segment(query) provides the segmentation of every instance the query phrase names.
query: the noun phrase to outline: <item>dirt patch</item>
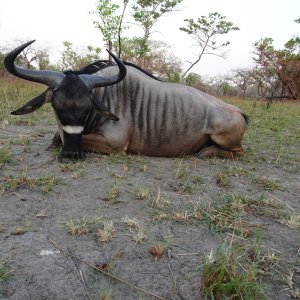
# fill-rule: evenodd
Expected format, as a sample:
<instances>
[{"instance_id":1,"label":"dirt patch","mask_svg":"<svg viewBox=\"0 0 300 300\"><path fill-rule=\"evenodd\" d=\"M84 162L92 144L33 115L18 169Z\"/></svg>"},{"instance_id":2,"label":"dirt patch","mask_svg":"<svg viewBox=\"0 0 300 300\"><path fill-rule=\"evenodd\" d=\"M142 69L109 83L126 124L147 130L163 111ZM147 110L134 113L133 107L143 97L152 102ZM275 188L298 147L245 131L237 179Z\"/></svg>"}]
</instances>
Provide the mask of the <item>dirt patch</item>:
<instances>
[{"instance_id":1,"label":"dirt patch","mask_svg":"<svg viewBox=\"0 0 300 300\"><path fill-rule=\"evenodd\" d=\"M12 276L1 282L0 299L120 299L156 299L151 293L165 299L203 299L202 282L203 260L225 240L239 244L252 243L258 229L261 233L261 248L268 256L269 269L265 265L259 277L266 294L271 299L289 299L300 287L299 273L300 269L299 260L300 237L297 217L300 210L300 186L299 163L287 160L280 164L261 159L249 160L251 153L246 152L246 158L234 161L217 159L201 160L191 156L182 158L155 158L151 157L89 154L85 161L76 163L58 163L55 150L46 150L56 129L54 125L45 129L40 126L10 125L0 130L1 144L10 154L1 167L0 234L0 259L7 261ZM231 203L232 199L241 205L236 208L230 206L233 212L242 208L246 231L242 233L237 232L239 224L235 223L230 227L230 219L221 219L226 213L224 205L219 215L213 203ZM127 282L127 284L101 273L92 267L96 267Z\"/></svg>"}]
</instances>

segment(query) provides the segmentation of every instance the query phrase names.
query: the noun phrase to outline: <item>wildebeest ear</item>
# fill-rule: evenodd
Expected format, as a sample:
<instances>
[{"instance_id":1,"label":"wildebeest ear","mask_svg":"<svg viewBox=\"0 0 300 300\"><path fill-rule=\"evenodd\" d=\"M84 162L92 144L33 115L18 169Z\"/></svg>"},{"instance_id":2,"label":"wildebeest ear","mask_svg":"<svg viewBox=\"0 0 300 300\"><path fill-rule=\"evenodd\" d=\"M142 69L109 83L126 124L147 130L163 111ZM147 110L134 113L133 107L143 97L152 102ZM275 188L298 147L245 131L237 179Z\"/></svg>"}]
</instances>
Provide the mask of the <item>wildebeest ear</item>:
<instances>
[{"instance_id":1,"label":"wildebeest ear","mask_svg":"<svg viewBox=\"0 0 300 300\"><path fill-rule=\"evenodd\" d=\"M105 107L102 103L98 103L95 101L93 101L94 106L97 112L98 113L104 117L112 120L118 121L119 119L119 118L108 110L109 109Z\"/></svg>"},{"instance_id":2,"label":"wildebeest ear","mask_svg":"<svg viewBox=\"0 0 300 300\"><path fill-rule=\"evenodd\" d=\"M51 90L49 89L48 89L40 95L31 100L24 105L20 108L10 113L13 115L22 115L31 113L35 111L41 107L44 103L52 101L51 100L52 94L53 94Z\"/></svg>"}]
</instances>

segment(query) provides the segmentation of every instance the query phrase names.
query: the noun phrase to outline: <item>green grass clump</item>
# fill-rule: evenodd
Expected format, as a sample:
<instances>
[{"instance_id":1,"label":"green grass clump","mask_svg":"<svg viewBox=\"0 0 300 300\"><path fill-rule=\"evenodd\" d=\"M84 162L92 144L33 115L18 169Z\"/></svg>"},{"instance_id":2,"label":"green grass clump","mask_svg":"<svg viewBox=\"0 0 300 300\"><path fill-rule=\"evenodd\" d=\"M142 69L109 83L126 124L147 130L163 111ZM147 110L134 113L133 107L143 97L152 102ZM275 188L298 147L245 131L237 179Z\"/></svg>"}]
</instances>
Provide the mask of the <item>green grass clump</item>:
<instances>
[{"instance_id":1,"label":"green grass clump","mask_svg":"<svg viewBox=\"0 0 300 300\"><path fill-rule=\"evenodd\" d=\"M296 229L300 227L300 213L293 210L287 206L285 206L273 198L262 196L257 198L246 196L231 194L223 194L223 195L206 204L199 202L194 207L194 218L207 223L210 229L220 232L230 232L241 237L246 238L251 234L251 225L247 217L250 211L253 215L264 216L272 218L293 229Z\"/></svg>"},{"instance_id":2,"label":"green grass clump","mask_svg":"<svg viewBox=\"0 0 300 300\"><path fill-rule=\"evenodd\" d=\"M31 178L26 175L27 174L22 174L19 176L10 176L4 177L1 179L0 186L0 190L5 191L13 191L19 188L27 188L31 190L32 190L36 187L38 187L43 193L47 193L51 191L54 187L54 186L58 184L59 180L56 176L52 174L38 178Z\"/></svg>"},{"instance_id":3,"label":"green grass clump","mask_svg":"<svg viewBox=\"0 0 300 300\"><path fill-rule=\"evenodd\" d=\"M235 195L224 195L217 199L206 204L199 203L194 206L194 215L198 220L203 221L207 223L210 229L221 232L234 232L234 234L238 235L245 238L250 234L249 223L245 220L244 215L246 207L242 197Z\"/></svg>"},{"instance_id":4,"label":"green grass clump","mask_svg":"<svg viewBox=\"0 0 300 300\"><path fill-rule=\"evenodd\" d=\"M118 199L120 195L120 189L122 182L119 180L115 179L113 184L111 186L106 195L105 200L110 202L113 203L118 203Z\"/></svg>"},{"instance_id":5,"label":"green grass clump","mask_svg":"<svg viewBox=\"0 0 300 300\"><path fill-rule=\"evenodd\" d=\"M269 178L263 177L255 177L254 180L254 182L264 188L265 190L270 191L274 191L281 188L280 184L277 182Z\"/></svg>"},{"instance_id":6,"label":"green grass clump","mask_svg":"<svg viewBox=\"0 0 300 300\"><path fill-rule=\"evenodd\" d=\"M3 283L12 277L12 274L13 270L8 266L7 261L1 261L0 259L0 295L2 295L3 291Z\"/></svg>"},{"instance_id":7,"label":"green grass clump","mask_svg":"<svg viewBox=\"0 0 300 300\"><path fill-rule=\"evenodd\" d=\"M11 161L12 159L12 153L10 148L4 148L0 149L0 168L5 164Z\"/></svg>"},{"instance_id":8,"label":"green grass clump","mask_svg":"<svg viewBox=\"0 0 300 300\"><path fill-rule=\"evenodd\" d=\"M92 233L96 235L97 241L102 242L109 242L113 237L116 229L112 220L106 220L102 217L92 218L84 216L78 219L71 219L62 224L62 227L68 234L78 236L87 234Z\"/></svg>"},{"instance_id":9,"label":"green grass clump","mask_svg":"<svg viewBox=\"0 0 300 300\"><path fill-rule=\"evenodd\" d=\"M67 231L68 234L73 235L82 235L94 231L96 226L103 224L103 220L101 217L97 218L89 218L85 216L78 219L71 219L62 224L62 228Z\"/></svg>"},{"instance_id":10,"label":"green grass clump","mask_svg":"<svg viewBox=\"0 0 300 300\"><path fill-rule=\"evenodd\" d=\"M255 263L248 260L245 249L242 249L225 241L220 247L206 256L202 260L203 264L202 281L201 287L206 299L234 299L238 300L243 299L247 300L258 299L266 299L266 296L263 291L258 279L259 269L257 268Z\"/></svg>"},{"instance_id":11,"label":"green grass clump","mask_svg":"<svg viewBox=\"0 0 300 300\"><path fill-rule=\"evenodd\" d=\"M141 186L137 188L135 192L135 198L141 200L147 199L149 197L150 193L150 188L145 186Z\"/></svg>"}]
</instances>

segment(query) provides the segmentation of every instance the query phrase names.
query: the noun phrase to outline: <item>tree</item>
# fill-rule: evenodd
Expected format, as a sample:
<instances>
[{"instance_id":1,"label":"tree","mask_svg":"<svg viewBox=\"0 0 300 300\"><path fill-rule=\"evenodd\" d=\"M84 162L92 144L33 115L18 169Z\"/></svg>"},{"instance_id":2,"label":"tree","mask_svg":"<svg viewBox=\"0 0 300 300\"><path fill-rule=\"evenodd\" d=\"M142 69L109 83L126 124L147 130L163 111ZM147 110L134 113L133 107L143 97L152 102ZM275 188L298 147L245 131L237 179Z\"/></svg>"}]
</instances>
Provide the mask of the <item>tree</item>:
<instances>
[{"instance_id":1,"label":"tree","mask_svg":"<svg viewBox=\"0 0 300 300\"><path fill-rule=\"evenodd\" d=\"M218 75L211 78L211 82L210 83L214 88L215 92L214 93L218 96L236 96L237 92L235 88L231 85L229 81L226 77L222 75Z\"/></svg>"},{"instance_id":2,"label":"tree","mask_svg":"<svg viewBox=\"0 0 300 300\"><path fill-rule=\"evenodd\" d=\"M118 53L119 58L124 58L122 55L123 51L123 47L127 47L129 43L133 45L136 53L140 59L150 51L149 43L153 28L162 16L174 10L177 5L184 0L132 0L132 16L137 25L141 27L143 31L143 37L135 36L132 38L122 38L121 33L129 26L124 26L125 12L128 6L129 0L122 0L122 5L120 5L108 0L98 0L98 2L95 13L99 16L100 22L93 21L95 26L101 31L106 47Z\"/></svg>"},{"instance_id":3,"label":"tree","mask_svg":"<svg viewBox=\"0 0 300 300\"><path fill-rule=\"evenodd\" d=\"M38 59L42 56L48 51L44 49L39 49L35 47L32 45L30 45L21 52L18 56L16 61L18 65L28 69L34 69L37 67L35 66L38 62ZM25 43L25 41L21 40L18 40L14 41L14 46L10 46L6 48L12 49Z\"/></svg>"},{"instance_id":4,"label":"tree","mask_svg":"<svg viewBox=\"0 0 300 300\"><path fill-rule=\"evenodd\" d=\"M41 50L37 53L37 65L38 69L43 70L47 69L51 69L53 67L50 64L50 59L48 51L45 49Z\"/></svg>"},{"instance_id":5,"label":"tree","mask_svg":"<svg viewBox=\"0 0 300 300\"><path fill-rule=\"evenodd\" d=\"M87 46L86 50L83 53L77 50L75 51L71 42L65 41L63 43L64 48L61 59L58 64L58 68L62 70L67 70L69 69L76 70L80 69L90 63L91 63L91 61L99 59L99 54L100 56L101 49L97 47Z\"/></svg>"},{"instance_id":6,"label":"tree","mask_svg":"<svg viewBox=\"0 0 300 300\"><path fill-rule=\"evenodd\" d=\"M150 51L149 42L153 27L157 24L160 18L164 15L173 11L183 0L136 0L132 7L133 11L132 15L137 24L142 28L143 32L143 36L139 39L139 43L137 44L139 48L138 52L140 59Z\"/></svg>"},{"instance_id":7,"label":"tree","mask_svg":"<svg viewBox=\"0 0 300 300\"><path fill-rule=\"evenodd\" d=\"M167 50L170 48L166 43L157 41L149 41L148 49L147 53L140 53L140 47L137 47L141 41L140 38L124 38L123 41L123 51L122 58L127 61L131 62L138 65L148 71L163 79L174 82L179 82L181 70L181 61L172 53Z\"/></svg>"},{"instance_id":8,"label":"tree","mask_svg":"<svg viewBox=\"0 0 300 300\"><path fill-rule=\"evenodd\" d=\"M233 71L231 75L227 76L227 79L238 87L243 92L242 96L245 97L246 95L246 90L253 85L254 85L255 81L252 74L253 73L252 70L239 68L234 70Z\"/></svg>"},{"instance_id":9,"label":"tree","mask_svg":"<svg viewBox=\"0 0 300 300\"><path fill-rule=\"evenodd\" d=\"M20 66L29 69L49 69L50 63L49 53L48 49L44 48L38 48L31 44L20 53L16 59L16 63ZM5 52L9 49L13 49L25 43L25 41L21 40L15 40L12 44L14 45L7 45L7 46L3 48L3 57L5 57Z\"/></svg>"},{"instance_id":10,"label":"tree","mask_svg":"<svg viewBox=\"0 0 300 300\"><path fill-rule=\"evenodd\" d=\"M197 83L202 81L201 76L199 74L191 72L192 73L189 73L186 79L186 85L195 87L197 84Z\"/></svg>"},{"instance_id":11,"label":"tree","mask_svg":"<svg viewBox=\"0 0 300 300\"><path fill-rule=\"evenodd\" d=\"M121 33L123 28L122 26L125 13L129 0L122 0L123 6L121 14L119 15L120 5L113 3L108 0L98 0L98 3L96 7L96 14L100 17L100 22L95 21L93 22L96 28L98 28L101 32L106 46L111 52L113 48L113 44L117 44L117 48L118 56L121 57L122 49L122 44Z\"/></svg>"},{"instance_id":12,"label":"tree","mask_svg":"<svg viewBox=\"0 0 300 300\"><path fill-rule=\"evenodd\" d=\"M273 38L264 38L254 44L255 50L255 57L252 57L256 64L256 76L260 74L260 84L266 92L264 96L275 98L279 97L281 98L285 97L293 99L300 99L300 37L294 37L285 44L283 49L275 49L273 45Z\"/></svg>"},{"instance_id":13,"label":"tree","mask_svg":"<svg viewBox=\"0 0 300 300\"><path fill-rule=\"evenodd\" d=\"M196 46L198 50L198 54L196 59L187 69L182 76L183 81L190 70L202 59L203 55L214 55L222 57L225 55L220 52L231 43L228 41L224 42L216 40L221 36L230 32L239 30L238 27L233 26L233 23L225 20L226 17L217 12L209 13L209 16L202 16L195 21L194 19L187 19L183 20L187 23L186 27L180 27L180 30L190 35L196 42Z\"/></svg>"}]
</instances>

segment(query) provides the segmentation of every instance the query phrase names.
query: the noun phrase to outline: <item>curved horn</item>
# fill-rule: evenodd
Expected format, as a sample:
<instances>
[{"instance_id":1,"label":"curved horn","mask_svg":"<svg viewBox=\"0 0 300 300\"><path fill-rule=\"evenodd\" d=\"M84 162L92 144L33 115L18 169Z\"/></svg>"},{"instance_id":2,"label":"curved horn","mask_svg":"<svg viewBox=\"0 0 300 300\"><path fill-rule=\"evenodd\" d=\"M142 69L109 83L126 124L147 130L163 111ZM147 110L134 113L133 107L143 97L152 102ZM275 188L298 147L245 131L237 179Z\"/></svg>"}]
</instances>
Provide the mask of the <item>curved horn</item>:
<instances>
[{"instance_id":1,"label":"curved horn","mask_svg":"<svg viewBox=\"0 0 300 300\"><path fill-rule=\"evenodd\" d=\"M81 79L90 90L96 87L103 87L115 84L121 81L126 77L127 71L126 67L122 61L116 57L113 53L108 50L107 49L108 52L113 58L117 64L119 68L119 71L117 75L109 77L93 75L89 75L85 74L79 75Z\"/></svg>"},{"instance_id":2,"label":"curved horn","mask_svg":"<svg viewBox=\"0 0 300 300\"><path fill-rule=\"evenodd\" d=\"M64 74L58 72L42 70L32 70L19 67L14 64L15 59L20 53L22 51L36 40L32 40L20 46L13 50L6 56L4 60L4 64L7 70L12 74L16 76L27 80L44 84L48 86L53 90L57 88L65 76Z\"/></svg>"}]
</instances>

